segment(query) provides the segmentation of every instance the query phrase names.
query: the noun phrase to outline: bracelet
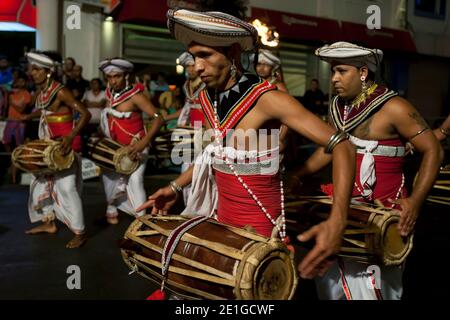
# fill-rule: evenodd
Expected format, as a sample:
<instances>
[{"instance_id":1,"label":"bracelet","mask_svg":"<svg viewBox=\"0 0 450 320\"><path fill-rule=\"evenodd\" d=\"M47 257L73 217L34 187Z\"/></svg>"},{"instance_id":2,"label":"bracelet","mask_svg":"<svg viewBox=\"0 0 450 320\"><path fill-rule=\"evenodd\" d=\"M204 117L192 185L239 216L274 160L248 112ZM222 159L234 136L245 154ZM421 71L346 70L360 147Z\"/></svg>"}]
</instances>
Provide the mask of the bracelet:
<instances>
[{"instance_id":1,"label":"bracelet","mask_svg":"<svg viewBox=\"0 0 450 320\"><path fill-rule=\"evenodd\" d=\"M162 116L159 114L155 112L151 118L152 120L159 119L160 119L165 123L166 121L163 116Z\"/></svg>"},{"instance_id":2,"label":"bracelet","mask_svg":"<svg viewBox=\"0 0 450 320\"><path fill-rule=\"evenodd\" d=\"M330 138L328 143L325 148L325 153L331 153L333 149L334 149L336 145L345 140L348 139L348 135L346 132L338 130L331 138Z\"/></svg>"},{"instance_id":3,"label":"bracelet","mask_svg":"<svg viewBox=\"0 0 450 320\"><path fill-rule=\"evenodd\" d=\"M169 184L170 187L174 193L179 194L177 193L182 193L182 187L178 185L175 181L171 181Z\"/></svg>"},{"instance_id":4,"label":"bracelet","mask_svg":"<svg viewBox=\"0 0 450 320\"><path fill-rule=\"evenodd\" d=\"M408 139L409 140L411 140L424 132L430 129L427 127L425 127L425 128L419 131Z\"/></svg>"},{"instance_id":5,"label":"bracelet","mask_svg":"<svg viewBox=\"0 0 450 320\"><path fill-rule=\"evenodd\" d=\"M445 135L447 137L449 137L450 133L449 134L448 129L443 129L445 128L441 127L439 129L441 133Z\"/></svg>"}]
</instances>

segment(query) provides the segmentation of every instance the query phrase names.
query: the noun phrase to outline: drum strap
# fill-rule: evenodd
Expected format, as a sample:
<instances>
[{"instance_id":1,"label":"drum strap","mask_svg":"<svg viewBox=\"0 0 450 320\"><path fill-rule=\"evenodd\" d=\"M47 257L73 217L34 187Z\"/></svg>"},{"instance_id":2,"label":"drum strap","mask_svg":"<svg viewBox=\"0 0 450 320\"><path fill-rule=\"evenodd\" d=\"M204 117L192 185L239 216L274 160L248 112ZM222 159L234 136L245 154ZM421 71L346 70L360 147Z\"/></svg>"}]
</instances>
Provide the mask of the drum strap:
<instances>
[{"instance_id":1,"label":"drum strap","mask_svg":"<svg viewBox=\"0 0 450 320\"><path fill-rule=\"evenodd\" d=\"M183 223L172 231L169 235L165 243L162 254L162 273L163 277L162 290L163 288L165 279L169 266L172 256L179 242L184 234L192 228L205 221L210 217L207 216L197 216Z\"/></svg>"}]
</instances>

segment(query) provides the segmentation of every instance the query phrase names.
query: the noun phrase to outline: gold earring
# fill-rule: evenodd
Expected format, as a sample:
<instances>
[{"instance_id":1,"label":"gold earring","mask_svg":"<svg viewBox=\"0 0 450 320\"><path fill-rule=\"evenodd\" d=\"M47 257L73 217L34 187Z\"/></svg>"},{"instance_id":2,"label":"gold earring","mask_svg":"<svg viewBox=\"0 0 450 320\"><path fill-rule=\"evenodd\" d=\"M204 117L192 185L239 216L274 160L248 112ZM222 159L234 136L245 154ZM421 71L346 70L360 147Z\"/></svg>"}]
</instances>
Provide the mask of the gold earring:
<instances>
[{"instance_id":1,"label":"gold earring","mask_svg":"<svg viewBox=\"0 0 450 320\"><path fill-rule=\"evenodd\" d=\"M361 78L360 78L362 82L362 92L364 92L364 94L367 90L366 76L365 78L365 76L361 76Z\"/></svg>"}]
</instances>

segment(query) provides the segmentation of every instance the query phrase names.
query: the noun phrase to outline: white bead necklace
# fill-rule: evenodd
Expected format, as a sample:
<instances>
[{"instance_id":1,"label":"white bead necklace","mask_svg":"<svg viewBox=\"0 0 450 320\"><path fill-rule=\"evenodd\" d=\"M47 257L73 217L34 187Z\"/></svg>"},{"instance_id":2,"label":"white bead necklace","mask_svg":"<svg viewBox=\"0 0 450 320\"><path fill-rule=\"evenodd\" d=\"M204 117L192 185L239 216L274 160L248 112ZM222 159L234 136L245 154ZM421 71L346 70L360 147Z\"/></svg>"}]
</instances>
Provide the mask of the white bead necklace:
<instances>
[{"instance_id":1,"label":"white bead necklace","mask_svg":"<svg viewBox=\"0 0 450 320\"><path fill-rule=\"evenodd\" d=\"M241 184L258 205L265 215L269 220L277 229L281 240L286 241L286 222L285 218L284 197L283 182L281 178L280 181L281 207L281 228L277 223L272 217L257 197L239 175L236 171L234 166L228 158L220 141L221 133L219 127L220 122L217 111L217 94L214 101L214 113L215 121L214 125L215 137L215 141L220 150L221 154L225 156L225 162Z\"/></svg>"}]
</instances>

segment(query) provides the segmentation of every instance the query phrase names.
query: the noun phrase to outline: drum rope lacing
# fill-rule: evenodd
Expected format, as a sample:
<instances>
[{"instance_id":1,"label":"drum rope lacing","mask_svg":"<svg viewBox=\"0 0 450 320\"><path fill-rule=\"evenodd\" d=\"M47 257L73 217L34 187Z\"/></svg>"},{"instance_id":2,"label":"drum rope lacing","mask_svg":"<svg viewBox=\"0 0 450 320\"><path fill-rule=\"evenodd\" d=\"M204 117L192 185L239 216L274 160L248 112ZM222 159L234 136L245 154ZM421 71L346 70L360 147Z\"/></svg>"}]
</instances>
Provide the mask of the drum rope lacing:
<instances>
[{"instance_id":1,"label":"drum rope lacing","mask_svg":"<svg viewBox=\"0 0 450 320\"><path fill-rule=\"evenodd\" d=\"M280 179L281 208L281 229L278 223L274 220L270 214L259 200L258 198L249 187L238 174L233 165L227 156L222 145L220 141L221 133L219 127L220 127L220 123L217 111L217 105L218 107L217 98L217 90L216 92L213 106L214 112L214 123L215 141L220 150L221 154L224 155L225 162L241 184L258 205L265 215L278 231L281 240L285 241L287 240L286 233L286 222L285 217L284 198L283 181L284 180Z\"/></svg>"}]
</instances>

